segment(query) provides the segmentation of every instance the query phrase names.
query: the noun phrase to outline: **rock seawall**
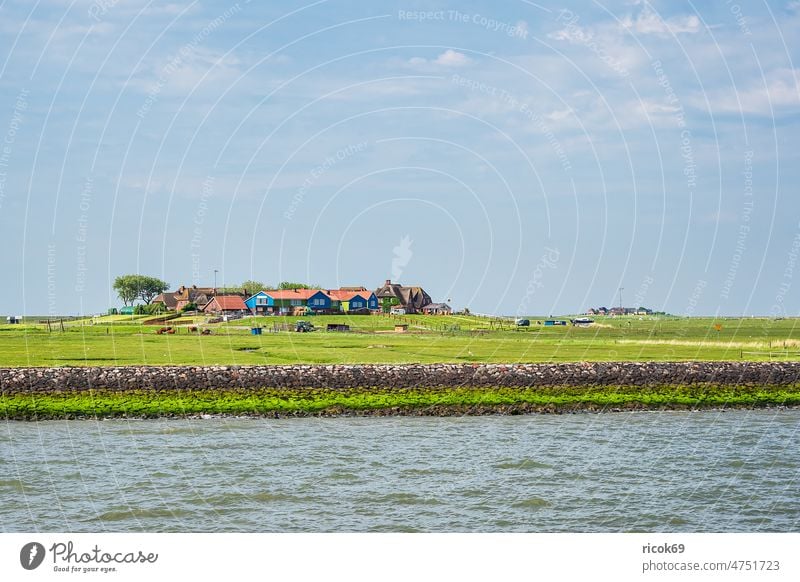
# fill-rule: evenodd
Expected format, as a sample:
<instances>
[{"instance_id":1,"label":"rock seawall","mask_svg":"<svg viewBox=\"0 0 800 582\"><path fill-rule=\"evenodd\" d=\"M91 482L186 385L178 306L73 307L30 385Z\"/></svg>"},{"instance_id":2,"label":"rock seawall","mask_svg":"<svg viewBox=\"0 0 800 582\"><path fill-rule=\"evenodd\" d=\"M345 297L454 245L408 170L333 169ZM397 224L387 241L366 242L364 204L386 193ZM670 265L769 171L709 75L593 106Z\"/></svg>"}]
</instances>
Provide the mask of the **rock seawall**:
<instances>
[{"instance_id":1,"label":"rock seawall","mask_svg":"<svg viewBox=\"0 0 800 582\"><path fill-rule=\"evenodd\" d=\"M539 386L642 386L712 384L723 385L788 385L800 383L800 362L595 362L591 363L528 364L324 365L249 366L89 367L32 368L0 368L0 391L9 394L102 389L111 391L160 390L246 390L252 388L322 388L330 390L360 388L403 389L425 387L509 387L529 388Z\"/></svg>"}]
</instances>

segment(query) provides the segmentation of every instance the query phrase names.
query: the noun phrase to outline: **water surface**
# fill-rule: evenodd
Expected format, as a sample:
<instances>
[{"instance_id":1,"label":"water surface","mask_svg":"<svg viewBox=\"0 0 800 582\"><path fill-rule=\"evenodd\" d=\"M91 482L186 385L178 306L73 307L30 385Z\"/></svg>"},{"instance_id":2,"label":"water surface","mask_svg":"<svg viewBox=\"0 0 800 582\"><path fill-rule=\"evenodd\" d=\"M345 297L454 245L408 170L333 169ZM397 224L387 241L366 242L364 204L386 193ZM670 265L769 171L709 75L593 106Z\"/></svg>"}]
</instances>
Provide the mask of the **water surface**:
<instances>
[{"instance_id":1,"label":"water surface","mask_svg":"<svg viewBox=\"0 0 800 582\"><path fill-rule=\"evenodd\" d=\"M626 413L453 418L203 419L5 422L0 429L0 525L3 531L434 531L797 531L800 524L800 410L784 410Z\"/></svg>"}]
</instances>

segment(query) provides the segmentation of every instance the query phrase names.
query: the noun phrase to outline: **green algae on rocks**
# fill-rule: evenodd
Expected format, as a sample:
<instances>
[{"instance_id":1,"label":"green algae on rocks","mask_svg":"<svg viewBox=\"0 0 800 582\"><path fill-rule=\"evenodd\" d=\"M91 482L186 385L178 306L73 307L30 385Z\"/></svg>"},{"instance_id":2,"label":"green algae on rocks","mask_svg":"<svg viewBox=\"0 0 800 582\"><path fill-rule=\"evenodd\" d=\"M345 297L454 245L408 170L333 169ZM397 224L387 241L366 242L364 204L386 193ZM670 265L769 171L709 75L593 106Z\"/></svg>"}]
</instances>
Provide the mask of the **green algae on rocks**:
<instances>
[{"instance_id":1,"label":"green algae on rocks","mask_svg":"<svg viewBox=\"0 0 800 582\"><path fill-rule=\"evenodd\" d=\"M688 409L737 407L800 406L800 385L765 386L693 385L625 386L541 386L526 388L491 387L413 388L398 390L375 388L325 389L321 388L157 391L151 390L113 391L108 390L60 391L29 393L5 393L0 396L0 418L26 420L78 418L148 417L216 415L257 416L355 415L407 415L512 414L543 412Z\"/></svg>"}]
</instances>

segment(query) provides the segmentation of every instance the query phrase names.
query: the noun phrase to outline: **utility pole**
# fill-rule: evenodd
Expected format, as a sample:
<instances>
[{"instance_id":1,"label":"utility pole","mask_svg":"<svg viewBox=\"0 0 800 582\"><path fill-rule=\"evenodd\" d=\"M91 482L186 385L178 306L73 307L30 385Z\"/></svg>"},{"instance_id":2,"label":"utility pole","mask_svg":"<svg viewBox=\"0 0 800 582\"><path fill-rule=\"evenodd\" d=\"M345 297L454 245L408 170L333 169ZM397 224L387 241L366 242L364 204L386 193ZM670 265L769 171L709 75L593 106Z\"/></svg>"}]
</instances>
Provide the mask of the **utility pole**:
<instances>
[{"instance_id":1,"label":"utility pole","mask_svg":"<svg viewBox=\"0 0 800 582\"><path fill-rule=\"evenodd\" d=\"M624 287L620 287L619 290L620 306L621 314L624 314L624 310L622 296L622 292L624 289Z\"/></svg>"},{"instance_id":2,"label":"utility pole","mask_svg":"<svg viewBox=\"0 0 800 582\"><path fill-rule=\"evenodd\" d=\"M217 285L217 276L218 270L216 269L214 269L214 293L216 293Z\"/></svg>"}]
</instances>

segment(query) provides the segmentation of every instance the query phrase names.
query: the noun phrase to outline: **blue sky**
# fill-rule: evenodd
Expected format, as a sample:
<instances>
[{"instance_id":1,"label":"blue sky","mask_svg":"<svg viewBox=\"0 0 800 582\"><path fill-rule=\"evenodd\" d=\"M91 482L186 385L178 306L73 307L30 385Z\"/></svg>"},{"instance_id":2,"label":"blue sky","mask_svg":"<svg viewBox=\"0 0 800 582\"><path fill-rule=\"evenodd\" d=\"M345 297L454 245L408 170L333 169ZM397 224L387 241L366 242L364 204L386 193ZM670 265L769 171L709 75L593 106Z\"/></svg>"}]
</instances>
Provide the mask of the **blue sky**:
<instances>
[{"instance_id":1,"label":"blue sky","mask_svg":"<svg viewBox=\"0 0 800 582\"><path fill-rule=\"evenodd\" d=\"M800 2L486 2L158 2L98 0L0 1L0 274L0 314L97 313L119 303L110 288L115 276L138 271L178 284L212 285L214 268L219 282L303 280L329 287L360 284L375 288L387 278L424 286L434 298L484 313L523 314L569 313L617 302L623 286L623 302L681 314L750 314L797 315L800 310L799 80Z\"/></svg>"}]
</instances>

